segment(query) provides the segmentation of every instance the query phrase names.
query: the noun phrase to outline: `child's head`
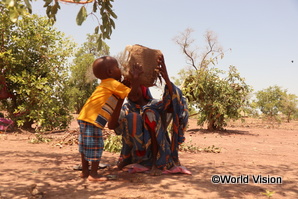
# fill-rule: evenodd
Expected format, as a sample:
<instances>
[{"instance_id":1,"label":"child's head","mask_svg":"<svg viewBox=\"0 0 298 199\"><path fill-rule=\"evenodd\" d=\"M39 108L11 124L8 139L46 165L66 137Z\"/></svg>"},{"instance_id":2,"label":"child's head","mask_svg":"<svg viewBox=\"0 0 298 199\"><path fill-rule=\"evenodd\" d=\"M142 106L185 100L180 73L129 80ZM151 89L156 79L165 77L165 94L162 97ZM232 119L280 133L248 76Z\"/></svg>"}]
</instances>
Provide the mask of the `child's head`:
<instances>
[{"instance_id":1,"label":"child's head","mask_svg":"<svg viewBox=\"0 0 298 199\"><path fill-rule=\"evenodd\" d=\"M102 80L102 79L113 78L117 80L120 80L121 78L121 71L118 65L118 63L116 59L110 56L104 56L95 60L93 64L93 72L95 76L96 77Z\"/></svg>"}]
</instances>

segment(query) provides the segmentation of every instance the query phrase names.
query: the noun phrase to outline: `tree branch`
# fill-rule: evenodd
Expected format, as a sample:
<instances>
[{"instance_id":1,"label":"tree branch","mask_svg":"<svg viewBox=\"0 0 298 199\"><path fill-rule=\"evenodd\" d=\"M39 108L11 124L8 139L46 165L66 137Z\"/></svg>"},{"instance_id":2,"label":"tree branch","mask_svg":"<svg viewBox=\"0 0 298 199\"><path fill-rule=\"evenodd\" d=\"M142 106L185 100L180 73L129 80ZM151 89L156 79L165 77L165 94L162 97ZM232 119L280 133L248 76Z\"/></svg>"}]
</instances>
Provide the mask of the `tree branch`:
<instances>
[{"instance_id":1,"label":"tree branch","mask_svg":"<svg viewBox=\"0 0 298 199\"><path fill-rule=\"evenodd\" d=\"M188 39L188 37L186 37L184 41L183 47L183 51L186 56L190 59L191 63L191 65L196 69L194 70L198 70L196 66L195 65L195 61L192 55L192 53L189 54L187 50L187 46L189 45L187 41Z\"/></svg>"}]
</instances>

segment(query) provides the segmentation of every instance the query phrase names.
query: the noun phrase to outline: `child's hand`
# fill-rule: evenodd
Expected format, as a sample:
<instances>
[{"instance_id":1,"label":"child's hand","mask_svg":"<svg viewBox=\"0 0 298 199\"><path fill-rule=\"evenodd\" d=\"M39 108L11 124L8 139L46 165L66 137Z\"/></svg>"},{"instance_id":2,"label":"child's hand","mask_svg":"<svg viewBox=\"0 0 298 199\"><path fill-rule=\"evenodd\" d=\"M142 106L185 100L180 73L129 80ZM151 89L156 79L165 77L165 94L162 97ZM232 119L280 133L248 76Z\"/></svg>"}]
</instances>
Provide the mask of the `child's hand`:
<instances>
[{"instance_id":1,"label":"child's hand","mask_svg":"<svg viewBox=\"0 0 298 199\"><path fill-rule=\"evenodd\" d=\"M143 73L143 69L141 65L137 63L135 63L132 68L129 72L131 77L133 78L131 79L138 79L141 74Z\"/></svg>"},{"instance_id":2,"label":"child's hand","mask_svg":"<svg viewBox=\"0 0 298 199\"><path fill-rule=\"evenodd\" d=\"M124 78L124 81L123 79L121 83L128 87L130 87L131 82L126 78Z\"/></svg>"}]
</instances>

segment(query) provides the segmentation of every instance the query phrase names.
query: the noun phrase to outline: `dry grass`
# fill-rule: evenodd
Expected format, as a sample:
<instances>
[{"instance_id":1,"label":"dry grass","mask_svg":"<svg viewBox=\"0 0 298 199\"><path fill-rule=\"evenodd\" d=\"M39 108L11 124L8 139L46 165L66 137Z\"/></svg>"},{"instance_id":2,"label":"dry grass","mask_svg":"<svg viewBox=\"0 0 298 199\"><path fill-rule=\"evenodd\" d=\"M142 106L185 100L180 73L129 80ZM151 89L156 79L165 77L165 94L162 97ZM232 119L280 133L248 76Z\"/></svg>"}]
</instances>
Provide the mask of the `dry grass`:
<instances>
[{"instance_id":1,"label":"dry grass","mask_svg":"<svg viewBox=\"0 0 298 199\"><path fill-rule=\"evenodd\" d=\"M298 121L293 120L289 123L285 121L275 121L271 120L271 121L265 119L257 118L245 118L244 122L240 120L235 121L231 121L228 123L228 127L236 127L255 128L274 129L293 130L298 130Z\"/></svg>"}]
</instances>

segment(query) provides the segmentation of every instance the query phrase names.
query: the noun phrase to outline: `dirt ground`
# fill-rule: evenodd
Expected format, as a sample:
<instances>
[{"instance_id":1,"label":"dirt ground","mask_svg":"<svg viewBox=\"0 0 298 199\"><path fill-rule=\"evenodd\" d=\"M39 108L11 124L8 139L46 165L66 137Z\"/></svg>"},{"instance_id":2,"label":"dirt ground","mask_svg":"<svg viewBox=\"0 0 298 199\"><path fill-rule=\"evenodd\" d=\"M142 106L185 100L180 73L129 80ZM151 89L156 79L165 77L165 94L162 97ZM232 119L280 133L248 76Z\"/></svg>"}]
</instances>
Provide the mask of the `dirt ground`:
<instances>
[{"instance_id":1,"label":"dirt ground","mask_svg":"<svg viewBox=\"0 0 298 199\"><path fill-rule=\"evenodd\" d=\"M236 122L229 124L225 132L209 132L196 125L196 121L191 119L186 135L186 143L183 147L189 150L198 149L196 153L180 152L180 158L182 165L192 172L192 175L182 174L174 174L158 176L151 176L145 173L130 174L116 169L115 164L119 154L104 152L101 164L110 164L108 168L100 170L104 175L117 175L117 179L104 182L90 182L79 177L79 171L73 170L73 166L80 163L80 157L76 145L73 141L76 134L77 123L73 123L69 131L48 134L43 137L43 143L33 144L35 136L27 132L1 132L0 137L0 198L22 198L73 199L118 198L122 199L135 198L141 199L146 198L257 198L298 198L298 122L273 126L258 120L249 120L244 123ZM231 179L230 183L212 183L212 179L224 178L224 174ZM255 182L260 176L262 181Z\"/></svg>"}]
</instances>

